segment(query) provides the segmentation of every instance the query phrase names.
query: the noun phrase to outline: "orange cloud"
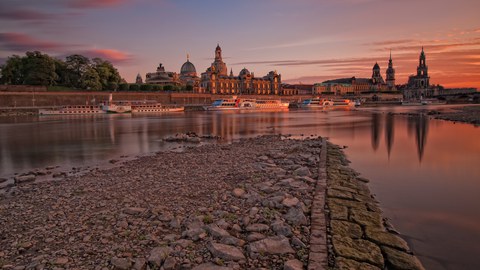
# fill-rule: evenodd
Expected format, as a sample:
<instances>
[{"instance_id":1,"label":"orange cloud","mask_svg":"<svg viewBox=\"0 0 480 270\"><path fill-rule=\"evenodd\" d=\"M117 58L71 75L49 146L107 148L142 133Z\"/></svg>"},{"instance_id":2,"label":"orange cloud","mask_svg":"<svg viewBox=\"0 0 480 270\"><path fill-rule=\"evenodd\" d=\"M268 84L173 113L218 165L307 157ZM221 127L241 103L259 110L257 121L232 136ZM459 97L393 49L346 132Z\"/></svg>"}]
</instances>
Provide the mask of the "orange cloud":
<instances>
[{"instance_id":1,"label":"orange cloud","mask_svg":"<svg viewBox=\"0 0 480 270\"><path fill-rule=\"evenodd\" d=\"M123 63L132 60L132 56L129 54L118 50L112 49L91 49L93 50L88 50L85 54L92 58L98 57L99 58L105 59L113 63Z\"/></svg>"},{"instance_id":2,"label":"orange cloud","mask_svg":"<svg viewBox=\"0 0 480 270\"><path fill-rule=\"evenodd\" d=\"M17 52L21 52L37 50L56 50L65 46L59 43L40 40L24 34L20 33L15 33L11 32L9 33L0 33L0 46L7 50L9 50Z\"/></svg>"}]
</instances>

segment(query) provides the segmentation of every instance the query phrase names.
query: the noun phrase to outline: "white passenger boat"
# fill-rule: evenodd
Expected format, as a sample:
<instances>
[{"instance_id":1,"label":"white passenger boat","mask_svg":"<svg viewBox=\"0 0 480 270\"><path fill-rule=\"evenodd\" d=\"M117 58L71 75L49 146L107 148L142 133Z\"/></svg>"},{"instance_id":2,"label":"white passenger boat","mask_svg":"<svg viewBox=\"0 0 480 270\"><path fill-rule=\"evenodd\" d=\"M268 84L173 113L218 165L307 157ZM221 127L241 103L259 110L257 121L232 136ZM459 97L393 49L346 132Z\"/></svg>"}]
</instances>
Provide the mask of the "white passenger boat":
<instances>
[{"instance_id":1,"label":"white passenger boat","mask_svg":"<svg viewBox=\"0 0 480 270\"><path fill-rule=\"evenodd\" d=\"M111 95L110 93L108 102L106 104L102 105L102 110L106 112L107 113L129 113L132 111L132 107L130 102L126 101L113 101L112 94Z\"/></svg>"},{"instance_id":2,"label":"white passenger boat","mask_svg":"<svg viewBox=\"0 0 480 270\"><path fill-rule=\"evenodd\" d=\"M356 105L354 101L347 99L335 99L331 101L332 103L332 107L335 108L352 108Z\"/></svg>"},{"instance_id":3,"label":"white passenger boat","mask_svg":"<svg viewBox=\"0 0 480 270\"><path fill-rule=\"evenodd\" d=\"M287 109L290 103L286 102L282 102L281 100L273 99L263 100L242 98L232 97L234 98L219 99L214 101L211 106L209 106L205 109L210 110L266 110L283 109Z\"/></svg>"},{"instance_id":4,"label":"white passenger boat","mask_svg":"<svg viewBox=\"0 0 480 270\"><path fill-rule=\"evenodd\" d=\"M328 107L333 106L333 102L331 100L319 98L311 98L313 99L308 99L303 101L301 107L306 108L324 108Z\"/></svg>"},{"instance_id":5,"label":"white passenger boat","mask_svg":"<svg viewBox=\"0 0 480 270\"><path fill-rule=\"evenodd\" d=\"M67 105L56 108L48 109L39 109L39 114L42 115L71 115L92 114L104 114L105 112L100 105Z\"/></svg>"},{"instance_id":6,"label":"white passenger boat","mask_svg":"<svg viewBox=\"0 0 480 270\"><path fill-rule=\"evenodd\" d=\"M167 105L163 105L159 103L156 103L152 104L140 104L136 105L132 104L132 108L131 112L135 114L136 113L155 113L174 112L180 112L184 111L184 107L182 106L176 106L172 105L172 106Z\"/></svg>"}]
</instances>

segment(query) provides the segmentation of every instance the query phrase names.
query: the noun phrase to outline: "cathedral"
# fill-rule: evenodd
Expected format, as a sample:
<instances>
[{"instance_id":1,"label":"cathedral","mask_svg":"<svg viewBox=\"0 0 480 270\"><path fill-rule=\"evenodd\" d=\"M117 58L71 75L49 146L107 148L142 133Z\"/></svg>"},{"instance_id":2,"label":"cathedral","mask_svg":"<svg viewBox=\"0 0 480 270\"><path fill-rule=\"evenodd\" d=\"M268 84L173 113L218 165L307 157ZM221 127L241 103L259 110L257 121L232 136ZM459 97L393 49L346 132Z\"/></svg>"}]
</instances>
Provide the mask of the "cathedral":
<instances>
[{"instance_id":1,"label":"cathedral","mask_svg":"<svg viewBox=\"0 0 480 270\"><path fill-rule=\"evenodd\" d=\"M270 71L265 77L255 77L254 73L245 68L241 70L237 77L233 75L233 70L230 70L230 74L227 74L227 67L222 58L222 50L218 44L215 50L215 57L214 61L209 68L205 72L201 74L200 83L200 87L196 90L201 93L222 94L238 95L241 94L251 94L266 95L273 94L277 95L282 93L281 80L281 75L274 71Z\"/></svg>"},{"instance_id":2,"label":"cathedral","mask_svg":"<svg viewBox=\"0 0 480 270\"><path fill-rule=\"evenodd\" d=\"M406 87L403 91L404 100L420 100L424 98L431 97L434 95L435 89L430 86L430 78L428 74L428 67L426 64L426 56L422 45L422 50L419 57L419 64L417 67L417 74L409 76L408 83Z\"/></svg>"}]
</instances>

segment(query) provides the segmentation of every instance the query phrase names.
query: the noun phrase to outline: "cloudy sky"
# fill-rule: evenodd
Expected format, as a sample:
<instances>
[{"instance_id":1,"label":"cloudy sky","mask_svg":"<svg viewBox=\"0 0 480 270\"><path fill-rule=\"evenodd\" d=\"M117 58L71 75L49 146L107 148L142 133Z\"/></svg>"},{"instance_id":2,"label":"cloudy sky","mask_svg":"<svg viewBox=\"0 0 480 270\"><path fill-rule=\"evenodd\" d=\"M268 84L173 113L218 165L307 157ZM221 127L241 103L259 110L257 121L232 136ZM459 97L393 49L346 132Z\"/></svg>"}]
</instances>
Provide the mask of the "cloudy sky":
<instances>
[{"instance_id":1,"label":"cloudy sky","mask_svg":"<svg viewBox=\"0 0 480 270\"><path fill-rule=\"evenodd\" d=\"M432 83L453 87L471 86L480 88L480 0L474 0L274 0L39 0L0 0L0 63L13 54L23 55L27 50L38 50L57 57L78 53L92 57L97 56L112 61L127 81L133 82L138 72L145 78L145 73L154 71L159 63L163 63L167 70L179 72L188 52L199 73L205 71L212 61L217 41L221 46L227 67L237 73L245 66L257 76L262 76L272 69L282 74L283 81L291 83L312 83L340 77L370 77L373 65L378 62L384 77L391 49L398 84L405 83L409 75L415 73L421 47L424 46Z\"/></svg>"}]
</instances>

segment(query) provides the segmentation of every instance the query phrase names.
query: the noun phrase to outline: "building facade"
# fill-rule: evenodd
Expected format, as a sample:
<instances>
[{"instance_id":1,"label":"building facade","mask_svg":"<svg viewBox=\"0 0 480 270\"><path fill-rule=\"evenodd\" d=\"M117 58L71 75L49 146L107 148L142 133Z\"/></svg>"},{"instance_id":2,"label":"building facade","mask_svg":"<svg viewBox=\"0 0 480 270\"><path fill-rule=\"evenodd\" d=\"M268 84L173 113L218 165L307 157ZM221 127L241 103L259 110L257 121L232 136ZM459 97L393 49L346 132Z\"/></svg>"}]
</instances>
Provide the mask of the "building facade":
<instances>
[{"instance_id":1,"label":"building facade","mask_svg":"<svg viewBox=\"0 0 480 270\"><path fill-rule=\"evenodd\" d=\"M426 57L423 47L419 57L419 64L417 67L417 74L409 76L408 84L403 91L404 100L416 100L435 96L434 95L435 91L434 87L430 87L430 78L428 75L428 67L426 64Z\"/></svg>"},{"instance_id":2,"label":"building facade","mask_svg":"<svg viewBox=\"0 0 480 270\"><path fill-rule=\"evenodd\" d=\"M160 63L158 67L157 68L156 72L148 73L146 74L146 78L145 83L148 84L171 85L180 85L181 83L178 74L175 72L169 72L165 71L165 67Z\"/></svg>"},{"instance_id":3,"label":"building facade","mask_svg":"<svg viewBox=\"0 0 480 270\"><path fill-rule=\"evenodd\" d=\"M254 73L245 68L241 70L237 77L234 75L232 69L228 75L227 72L227 67L222 58L222 51L218 43L215 52L215 60L207 70L201 74L200 83L200 87L196 90L201 93L221 94L240 95L238 94L277 95L282 94L281 79L281 75L274 71L270 71L266 76L260 77L255 77Z\"/></svg>"}]
</instances>

